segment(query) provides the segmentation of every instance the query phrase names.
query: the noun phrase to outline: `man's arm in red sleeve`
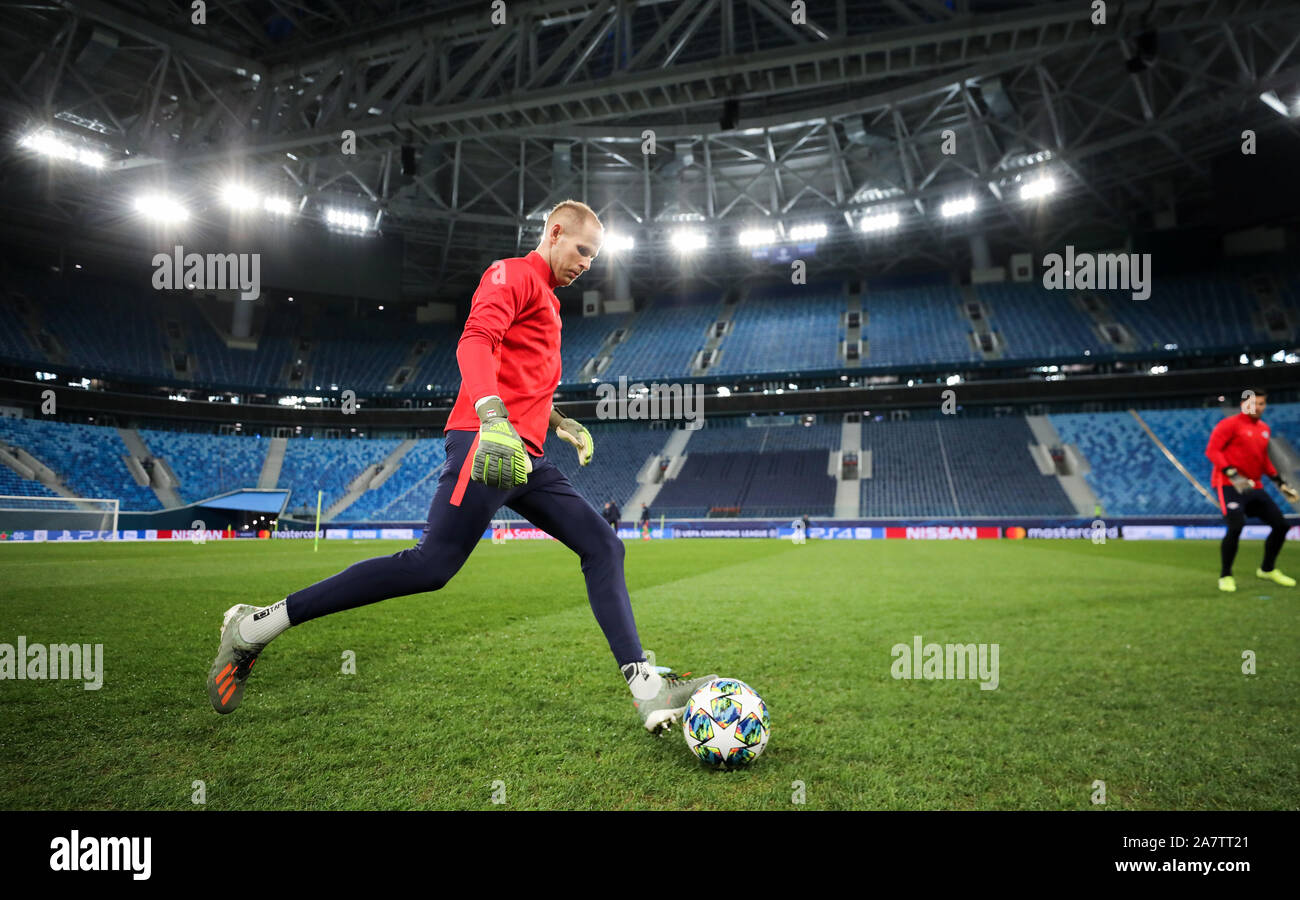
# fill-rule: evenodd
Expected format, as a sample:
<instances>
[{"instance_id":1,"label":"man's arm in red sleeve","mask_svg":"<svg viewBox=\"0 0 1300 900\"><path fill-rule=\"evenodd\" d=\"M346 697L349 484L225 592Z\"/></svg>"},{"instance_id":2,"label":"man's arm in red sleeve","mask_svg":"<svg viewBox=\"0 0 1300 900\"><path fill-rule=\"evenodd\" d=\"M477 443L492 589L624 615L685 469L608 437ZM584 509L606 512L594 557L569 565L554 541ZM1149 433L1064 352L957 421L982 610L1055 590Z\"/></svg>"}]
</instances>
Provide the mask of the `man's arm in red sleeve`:
<instances>
[{"instance_id":1,"label":"man's arm in red sleeve","mask_svg":"<svg viewBox=\"0 0 1300 900\"><path fill-rule=\"evenodd\" d=\"M1230 440L1232 432L1233 420L1229 418L1219 422L1212 431L1206 451L1206 455L1210 460L1217 471L1221 471L1229 465L1223 452Z\"/></svg>"},{"instance_id":2,"label":"man's arm in red sleeve","mask_svg":"<svg viewBox=\"0 0 1300 900\"><path fill-rule=\"evenodd\" d=\"M471 400L476 403L486 397L498 395L494 353L517 314L516 288L504 274L504 262L498 262L485 273L473 297L471 310L457 347L457 359L463 383ZM505 282L497 283L495 279L503 277Z\"/></svg>"}]
</instances>

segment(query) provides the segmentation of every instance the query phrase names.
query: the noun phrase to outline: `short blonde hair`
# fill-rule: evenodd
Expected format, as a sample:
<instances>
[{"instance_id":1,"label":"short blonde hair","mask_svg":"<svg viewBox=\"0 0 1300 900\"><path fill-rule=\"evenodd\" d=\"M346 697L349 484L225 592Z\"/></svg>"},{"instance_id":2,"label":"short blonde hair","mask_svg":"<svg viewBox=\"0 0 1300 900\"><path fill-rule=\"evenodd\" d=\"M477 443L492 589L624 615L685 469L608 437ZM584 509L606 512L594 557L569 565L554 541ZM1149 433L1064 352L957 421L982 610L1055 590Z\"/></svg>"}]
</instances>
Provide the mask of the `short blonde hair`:
<instances>
[{"instance_id":1,"label":"short blonde hair","mask_svg":"<svg viewBox=\"0 0 1300 900\"><path fill-rule=\"evenodd\" d=\"M586 204L578 200L568 199L559 203L548 213L543 233L549 233L557 218L567 231L573 230L590 221L603 230L603 226L594 210Z\"/></svg>"}]
</instances>

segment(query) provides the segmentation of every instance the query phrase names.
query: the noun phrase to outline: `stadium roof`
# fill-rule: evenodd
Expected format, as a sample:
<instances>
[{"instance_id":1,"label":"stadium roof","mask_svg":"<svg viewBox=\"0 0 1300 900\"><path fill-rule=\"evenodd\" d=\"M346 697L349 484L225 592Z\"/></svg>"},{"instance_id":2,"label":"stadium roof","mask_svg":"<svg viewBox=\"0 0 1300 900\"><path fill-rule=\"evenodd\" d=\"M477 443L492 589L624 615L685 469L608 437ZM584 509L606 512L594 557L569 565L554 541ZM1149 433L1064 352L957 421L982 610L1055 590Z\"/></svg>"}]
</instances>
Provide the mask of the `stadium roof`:
<instances>
[{"instance_id":1,"label":"stadium roof","mask_svg":"<svg viewBox=\"0 0 1300 900\"><path fill-rule=\"evenodd\" d=\"M710 252L682 264L694 279L720 286L767 265L734 246L738 231L761 223L785 237L793 226L822 220L831 230L815 249L819 266L887 268L910 259L952 266L968 257L967 235L981 233L998 247L1040 250L1083 228L1119 239L1142 217L1211 195L1209 160L1240 143L1242 131L1294 128L1297 122L1259 102L1271 90L1290 100L1300 87L1300 6L1289 0L1166 0L1108 5L1106 24L1094 24L1089 4L918 0L808 0L806 22L792 23L790 4L771 0L508 0L494 25L491 5L329 0L251 0L208 5L206 24L192 24L190 3L177 0L59 0L0 10L2 108L12 138L43 125L103 150L107 161L100 171L59 170L48 183L9 171L2 200L7 235L110 235L129 220L127 197L158 184L211 187L229 176L295 199L301 218L322 218L324 205L351 205L407 239L404 293L423 298L472 290L488 260L531 250L547 208L567 197L587 198L610 227L633 234L639 243L627 263L634 283L648 292L676 288L679 266L666 241L671 225L695 221L718 235ZM1038 171L1051 173L1058 192L1047 202L1023 202L1017 186ZM860 218L883 209L902 213L898 231L877 237L857 230ZM937 214L941 203L965 194L978 198L977 215L948 223ZM355 133L355 154L342 153L344 130ZM404 146L417 164L403 175ZM943 151L948 130L956 152Z\"/></svg>"}]
</instances>

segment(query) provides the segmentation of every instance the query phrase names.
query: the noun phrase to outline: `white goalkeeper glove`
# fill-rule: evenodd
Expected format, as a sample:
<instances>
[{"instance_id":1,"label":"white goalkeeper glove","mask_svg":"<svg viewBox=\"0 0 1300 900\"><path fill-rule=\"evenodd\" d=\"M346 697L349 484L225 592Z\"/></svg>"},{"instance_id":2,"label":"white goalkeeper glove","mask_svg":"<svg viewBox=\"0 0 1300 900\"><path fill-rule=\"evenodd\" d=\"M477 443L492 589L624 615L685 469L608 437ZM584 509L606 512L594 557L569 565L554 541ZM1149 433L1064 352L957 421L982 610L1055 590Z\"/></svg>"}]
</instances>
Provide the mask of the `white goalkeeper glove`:
<instances>
[{"instance_id":1,"label":"white goalkeeper glove","mask_svg":"<svg viewBox=\"0 0 1300 900\"><path fill-rule=\"evenodd\" d=\"M1224 475L1228 477L1233 487L1238 491L1243 493L1254 489L1254 482L1239 472L1236 467L1229 467L1224 470Z\"/></svg>"},{"instance_id":2,"label":"white goalkeeper glove","mask_svg":"<svg viewBox=\"0 0 1300 900\"><path fill-rule=\"evenodd\" d=\"M1269 477L1271 477L1278 489L1289 502L1294 503L1300 502L1300 493L1277 474Z\"/></svg>"}]
</instances>

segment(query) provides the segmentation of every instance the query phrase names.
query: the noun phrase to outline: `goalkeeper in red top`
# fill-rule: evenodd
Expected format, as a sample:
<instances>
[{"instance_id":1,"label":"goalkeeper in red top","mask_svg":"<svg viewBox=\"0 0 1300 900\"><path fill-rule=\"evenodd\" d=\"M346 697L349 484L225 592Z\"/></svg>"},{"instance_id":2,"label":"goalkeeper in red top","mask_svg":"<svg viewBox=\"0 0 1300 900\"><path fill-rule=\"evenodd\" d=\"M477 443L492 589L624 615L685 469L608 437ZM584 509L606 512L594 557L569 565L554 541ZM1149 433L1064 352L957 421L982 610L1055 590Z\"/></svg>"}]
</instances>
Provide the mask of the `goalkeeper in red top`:
<instances>
[{"instance_id":1,"label":"goalkeeper in red top","mask_svg":"<svg viewBox=\"0 0 1300 900\"><path fill-rule=\"evenodd\" d=\"M456 352L463 383L446 426L446 455L422 538L416 546L392 555L366 560L264 608L238 604L225 613L219 652L208 677L209 699L218 713L229 713L239 706L251 667L268 642L287 629L315 618L390 598L441 589L464 564L501 506L507 505L578 554L592 611L626 680L644 727L654 733L677 722L693 691L717 675L690 680L649 664L638 637L624 577L624 544L543 452L549 430L576 449L582 466L589 462L595 449L588 429L554 409L551 400L562 373L560 304L553 289L571 284L590 268L603 242L603 226L588 205L569 199L550 211L539 246L524 257L498 260L482 275ZM524 598L529 587L507 576L499 580L500 589Z\"/></svg>"},{"instance_id":2,"label":"goalkeeper in red top","mask_svg":"<svg viewBox=\"0 0 1300 900\"><path fill-rule=\"evenodd\" d=\"M1266 394L1262 391L1246 391L1241 414L1224 419L1213 430L1205 453L1213 464L1211 486L1216 488L1220 506L1229 527L1221 546L1220 591L1236 592L1232 568L1246 516L1256 516L1272 528L1266 540L1262 564L1255 575L1287 587L1295 587L1296 581L1275 568L1275 562L1285 539L1287 527L1283 514L1274 501L1264 490L1260 479L1263 474L1270 477L1287 500L1293 503L1300 499L1300 494L1279 476L1267 453L1271 429L1260 419L1266 407Z\"/></svg>"}]
</instances>

